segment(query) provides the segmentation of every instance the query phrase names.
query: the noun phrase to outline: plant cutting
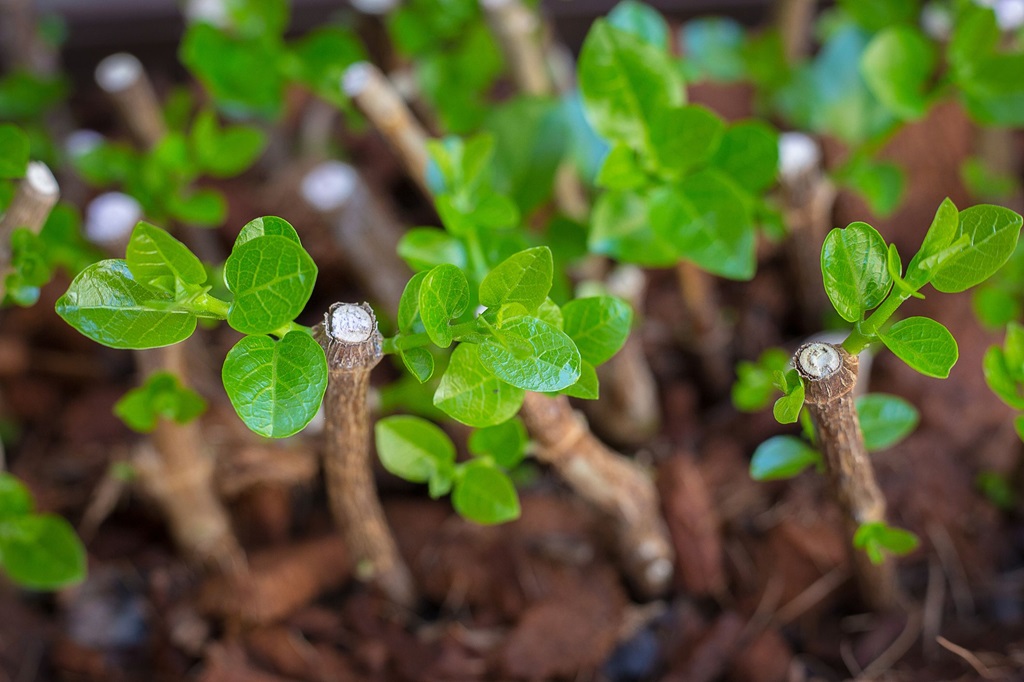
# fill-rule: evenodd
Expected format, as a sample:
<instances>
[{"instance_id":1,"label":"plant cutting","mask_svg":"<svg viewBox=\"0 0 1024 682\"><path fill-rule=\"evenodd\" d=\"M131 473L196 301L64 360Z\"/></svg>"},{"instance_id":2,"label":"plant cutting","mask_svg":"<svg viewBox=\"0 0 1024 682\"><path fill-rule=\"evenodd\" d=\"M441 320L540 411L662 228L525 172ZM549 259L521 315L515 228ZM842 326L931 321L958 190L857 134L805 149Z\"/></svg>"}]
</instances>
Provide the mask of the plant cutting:
<instances>
[{"instance_id":1,"label":"plant cutting","mask_svg":"<svg viewBox=\"0 0 1024 682\"><path fill-rule=\"evenodd\" d=\"M792 359L794 369L776 373L776 382L786 395L777 400L773 413L781 423L796 422L805 406L814 426L815 442L821 452L832 495L842 511L852 543L866 553L855 552L854 563L863 599L877 609L893 607L897 594L893 569L883 561L885 553L905 553L917 545L911 535L886 525L886 504L867 454L866 437L852 394L858 371L857 355L871 344L879 341L914 370L936 378L946 378L958 358L957 342L942 324L928 317L912 317L890 322L900 305L928 284L941 293L961 292L990 278L1014 252L1022 223L1021 216L1005 208L983 204L959 211L948 198L941 204L918 252L904 269L898 250L868 224L860 222L829 232L822 249L821 261L825 290L837 313L854 327L841 345L814 342L800 347ZM752 474L759 479L791 475L820 460L815 450L791 439L768 441L752 460ZM895 407L876 406L862 409L910 415L906 408L894 402Z\"/></svg>"},{"instance_id":2,"label":"plant cutting","mask_svg":"<svg viewBox=\"0 0 1024 682\"><path fill-rule=\"evenodd\" d=\"M605 447L575 418L565 398L529 397L517 391L513 400L499 398L510 409L503 418L511 417L522 405L523 417L534 438L545 445L536 455L556 466L578 493L615 520L617 549L634 583L643 594L656 595L666 590L671 574L673 552L658 512L658 495L644 473ZM465 267L472 282L478 283L481 304L511 302L492 293L485 297L485 284L502 266L487 274L490 254L508 252L522 243L516 206L482 181L493 146L485 135L466 140L417 141L433 155L431 166L409 163L418 156L401 156L410 175L421 174L420 185L433 187L436 205L449 234L427 228L410 231L399 245L399 253L417 269L432 268L423 277L441 277L440 272L459 271L453 262ZM562 391L576 397L596 399L598 381L594 367L610 359L628 334L628 324L619 342L608 349L606 339L589 357L581 357L580 374L566 385L555 387L548 383L512 381L513 387L536 392ZM621 327L624 314L590 304L591 310L578 305L580 333L589 325ZM445 305L462 314L471 304L472 288L458 283L446 297ZM408 130L389 125L390 119L378 119L370 108L363 110L382 136L403 136ZM459 400L438 405L452 416L473 426L481 425L468 420ZM545 297L551 285L550 251L547 257L534 256L530 259L543 263ZM358 78L375 71L357 63L346 75L345 84L351 85L353 70ZM485 375L475 370L467 376L466 386L478 385ZM536 353L542 344L554 342L554 337L541 336L530 341ZM403 358L411 372L421 375L420 360ZM445 348L450 340L446 333L433 341ZM377 72L375 88L388 85ZM522 326L514 335L534 336ZM457 390L443 381L438 391ZM534 293L529 299L534 306L541 303ZM527 265L506 266L512 273ZM353 95L354 102L362 106L359 96ZM427 357L421 355L423 364L429 368ZM506 383L511 377L498 374ZM401 303L399 325L402 329Z\"/></svg>"}]
</instances>

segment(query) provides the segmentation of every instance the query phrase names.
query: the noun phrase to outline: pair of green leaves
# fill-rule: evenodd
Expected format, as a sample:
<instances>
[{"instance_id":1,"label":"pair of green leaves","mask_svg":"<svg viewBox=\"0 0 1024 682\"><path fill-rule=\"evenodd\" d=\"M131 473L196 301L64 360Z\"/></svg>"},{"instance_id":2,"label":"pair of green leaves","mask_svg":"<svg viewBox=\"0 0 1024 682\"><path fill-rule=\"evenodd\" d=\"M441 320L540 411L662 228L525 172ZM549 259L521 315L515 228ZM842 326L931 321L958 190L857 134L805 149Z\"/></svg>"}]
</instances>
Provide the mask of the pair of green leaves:
<instances>
[{"instance_id":1,"label":"pair of green leaves","mask_svg":"<svg viewBox=\"0 0 1024 682\"><path fill-rule=\"evenodd\" d=\"M867 451L873 452L894 446L913 431L919 420L919 413L910 403L896 396L875 393L857 397L855 404ZM793 436L784 435L770 438L756 449L750 464L750 475L756 480L776 480L794 477L811 466L821 466L822 454L804 439ZM813 430L805 423L805 435L813 439Z\"/></svg>"},{"instance_id":2,"label":"pair of green leaves","mask_svg":"<svg viewBox=\"0 0 1024 682\"><path fill-rule=\"evenodd\" d=\"M513 483L505 472L518 464L526 454L527 438L525 428L518 419L475 431L469 441L469 448L474 457L467 462L457 463L454 444L442 430L428 421L412 416L395 416L379 420L375 429L378 453L384 466L389 472L412 482L428 484L431 497L435 499L450 492L455 510L463 517L481 524L497 524L517 519L520 513L520 504Z\"/></svg>"},{"instance_id":3,"label":"pair of green leaves","mask_svg":"<svg viewBox=\"0 0 1024 682\"><path fill-rule=\"evenodd\" d=\"M872 226L859 222L830 232L823 246L821 260L825 289L834 307L842 318L857 325L857 340L849 351L858 352L864 344L877 338L910 366L924 374L941 378L947 377L958 355L955 339L940 323L925 317L913 317L902 320L886 328L882 327L900 304L929 282L940 292L951 293L963 291L989 278L1006 262L1015 249L1022 222L1020 215L1002 207L987 205L971 207L960 213L948 198L939 208L919 250L904 271L899 254L894 245L888 245ZM866 318L867 312L877 308L876 313Z\"/></svg>"},{"instance_id":4,"label":"pair of green leaves","mask_svg":"<svg viewBox=\"0 0 1024 682\"><path fill-rule=\"evenodd\" d=\"M611 357L626 340L633 313L620 299L604 296L572 300L561 309L547 297L553 282L553 258L548 247L537 247L516 253L493 268L482 280L475 297L483 309L478 316L466 319L472 294L466 275L455 265L440 265L414 276L403 293L398 314L399 336L388 342L397 349L409 370L423 382L433 374L433 358L417 340L419 334L442 349L459 340L434 396L434 404L459 421L479 427L501 423L518 412L525 391L560 392L587 398L597 398L596 366Z\"/></svg>"},{"instance_id":5,"label":"pair of green leaves","mask_svg":"<svg viewBox=\"0 0 1024 682\"><path fill-rule=\"evenodd\" d=\"M884 563L887 554L899 556L908 554L916 549L920 543L916 535L906 530L890 526L883 522L871 522L860 525L854 535L853 540L854 547L865 551L871 562L876 565Z\"/></svg>"},{"instance_id":6,"label":"pair of green leaves","mask_svg":"<svg viewBox=\"0 0 1024 682\"><path fill-rule=\"evenodd\" d=\"M309 300L318 270L290 224L279 218L265 217L249 222L241 232L224 267L225 284L234 297L229 303L210 297L206 268L187 247L160 228L141 222L132 233L124 260L103 260L82 270L56 305L58 314L81 333L99 343L117 348L153 348L181 342L194 332L199 317L223 318L235 329L247 335L227 354L222 374L226 390L239 415L252 430L269 437L283 437L297 432L314 417L326 388L326 360L318 343L291 323Z\"/></svg>"},{"instance_id":7,"label":"pair of green leaves","mask_svg":"<svg viewBox=\"0 0 1024 682\"><path fill-rule=\"evenodd\" d=\"M0 565L9 578L22 587L35 590L56 590L82 581L86 573L86 552L70 524L62 517L52 514L39 514L34 511L34 504L30 491L15 478L6 472L0 472Z\"/></svg>"},{"instance_id":8,"label":"pair of green leaves","mask_svg":"<svg viewBox=\"0 0 1024 682\"><path fill-rule=\"evenodd\" d=\"M160 419L166 419L181 424L188 423L202 414L206 408L206 401L197 393L182 385L179 378L168 372L156 372L148 377L143 385L130 391L115 404L114 413L133 430L145 433L153 431Z\"/></svg>"},{"instance_id":9,"label":"pair of green leaves","mask_svg":"<svg viewBox=\"0 0 1024 682\"><path fill-rule=\"evenodd\" d=\"M991 390L1005 403L1019 412L1024 412L1024 327L1013 321L1007 325L1003 346L990 346L983 359L983 370L986 381ZM1024 440L1024 415L1018 415L1015 420L1015 427L1019 436Z\"/></svg>"}]
</instances>

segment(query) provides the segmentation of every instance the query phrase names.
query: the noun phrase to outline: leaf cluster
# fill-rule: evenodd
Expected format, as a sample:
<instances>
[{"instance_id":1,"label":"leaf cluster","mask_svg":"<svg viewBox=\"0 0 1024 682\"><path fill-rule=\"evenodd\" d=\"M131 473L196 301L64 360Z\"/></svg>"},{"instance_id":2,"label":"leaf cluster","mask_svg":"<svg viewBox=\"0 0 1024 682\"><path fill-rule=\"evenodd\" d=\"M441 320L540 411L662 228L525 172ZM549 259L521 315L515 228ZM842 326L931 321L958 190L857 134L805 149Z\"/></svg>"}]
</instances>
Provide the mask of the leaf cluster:
<instances>
[{"instance_id":1,"label":"leaf cluster","mask_svg":"<svg viewBox=\"0 0 1024 682\"><path fill-rule=\"evenodd\" d=\"M431 497L436 499L450 492L454 508L463 517L481 524L498 524L517 519L520 513L520 504L514 485L507 472L515 468L526 455L528 440L525 428L519 419L511 419L497 425L475 430L467 441L472 456L466 461L457 463L455 446L447 435L434 424L415 416L392 416L378 421L375 430L378 453L385 468L390 472L406 480L428 484Z\"/></svg>"},{"instance_id":2,"label":"leaf cluster","mask_svg":"<svg viewBox=\"0 0 1024 682\"><path fill-rule=\"evenodd\" d=\"M40 514L35 511L33 498L28 489L13 476L5 472L0 472L0 566L8 577L22 587L34 590L56 590L82 581L86 573L86 551L71 526L63 517L53 514Z\"/></svg>"},{"instance_id":3,"label":"leaf cluster","mask_svg":"<svg viewBox=\"0 0 1024 682\"><path fill-rule=\"evenodd\" d=\"M192 335L200 318L222 319L245 336L228 352L221 375L230 401L249 428L267 437L283 437L298 432L315 416L326 388L326 359L320 346L306 329L293 323L310 297L318 270L291 225L279 218L267 217L251 221L242 229L224 266L224 281L231 300L222 300L212 296L207 267L183 244L155 225L139 222L129 241L125 259L102 260L82 270L56 304L58 315L91 340L116 348L155 348L180 342ZM147 387L121 408L125 417L145 426L155 413L164 414L167 399L174 403L175 419L194 410L195 404L165 383Z\"/></svg>"},{"instance_id":4,"label":"leaf cluster","mask_svg":"<svg viewBox=\"0 0 1024 682\"><path fill-rule=\"evenodd\" d=\"M578 78L586 115L593 128L611 145L595 181L603 190L593 209L588 246L591 252L609 255L623 261L655 266L671 265L684 258L710 272L735 279L749 279L755 270L755 226L771 210L760 195L776 181L778 136L768 124L750 121L727 125L718 115L700 106L687 104L681 65L666 51L667 29L658 13L637 3L628 3L593 25L581 50Z\"/></svg>"},{"instance_id":5,"label":"leaf cluster","mask_svg":"<svg viewBox=\"0 0 1024 682\"><path fill-rule=\"evenodd\" d=\"M1002 346L994 345L988 349L983 359L983 370L986 382L992 391L1006 404L1019 412L1024 412L1024 326L1016 322L1010 322L1006 327L1005 337ZM1014 424L1018 435L1024 441L1024 414L1016 416Z\"/></svg>"},{"instance_id":6,"label":"leaf cluster","mask_svg":"<svg viewBox=\"0 0 1024 682\"><path fill-rule=\"evenodd\" d=\"M182 385L178 377L168 372L158 372L148 376L143 385L130 391L115 404L114 413L128 426L134 430L144 433L152 432L160 419L166 419L179 424L185 424L200 416L206 409L206 401L196 392Z\"/></svg>"}]
</instances>

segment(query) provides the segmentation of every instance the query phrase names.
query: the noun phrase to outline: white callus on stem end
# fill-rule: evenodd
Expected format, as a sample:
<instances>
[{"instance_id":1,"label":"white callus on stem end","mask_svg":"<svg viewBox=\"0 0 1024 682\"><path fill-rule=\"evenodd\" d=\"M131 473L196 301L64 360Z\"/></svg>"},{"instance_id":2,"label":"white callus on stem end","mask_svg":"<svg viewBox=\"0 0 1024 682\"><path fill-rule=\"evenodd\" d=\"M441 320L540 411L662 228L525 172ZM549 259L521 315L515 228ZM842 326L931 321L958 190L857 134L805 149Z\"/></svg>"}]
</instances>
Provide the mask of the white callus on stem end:
<instances>
[{"instance_id":1,"label":"white callus on stem end","mask_svg":"<svg viewBox=\"0 0 1024 682\"><path fill-rule=\"evenodd\" d=\"M326 325L332 338L337 341L347 343L361 343L367 341L374 332L376 324L372 314L362 306L354 304L341 303L333 305L327 315Z\"/></svg>"},{"instance_id":2,"label":"white callus on stem end","mask_svg":"<svg viewBox=\"0 0 1024 682\"><path fill-rule=\"evenodd\" d=\"M828 378L842 367L842 358L836 347L830 344L817 342L812 342L801 347L796 354L797 368L800 373L811 380L820 380Z\"/></svg>"}]
</instances>

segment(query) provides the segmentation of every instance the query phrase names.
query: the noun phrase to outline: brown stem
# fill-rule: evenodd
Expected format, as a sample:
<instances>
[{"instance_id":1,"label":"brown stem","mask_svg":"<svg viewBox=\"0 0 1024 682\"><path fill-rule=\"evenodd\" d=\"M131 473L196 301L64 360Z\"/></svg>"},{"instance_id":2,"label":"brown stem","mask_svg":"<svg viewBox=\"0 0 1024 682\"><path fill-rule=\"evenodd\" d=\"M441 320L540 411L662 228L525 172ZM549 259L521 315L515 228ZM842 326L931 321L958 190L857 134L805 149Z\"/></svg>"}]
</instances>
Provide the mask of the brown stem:
<instances>
[{"instance_id":1,"label":"brown stem","mask_svg":"<svg viewBox=\"0 0 1024 682\"><path fill-rule=\"evenodd\" d=\"M245 574L246 566L244 554L231 526L228 514L215 492L212 457L207 453L197 420L182 425L162 418L152 434L152 448L141 449L134 462L143 489L157 502L166 517L173 537L188 558L206 567L217 569L228 576L237 577ZM137 363L142 373L148 374L155 371L166 371L185 378L186 347L184 343L136 353Z\"/></svg>"},{"instance_id":2,"label":"brown stem","mask_svg":"<svg viewBox=\"0 0 1024 682\"><path fill-rule=\"evenodd\" d=\"M167 132L162 112L151 83L142 65L136 57L127 53L117 53L102 60L95 69L95 79L100 88L109 95L135 138L145 148L152 149L163 139Z\"/></svg>"},{"instance_id":3,"label":"brown stem","mask_svg":"<svg viewBox=\"0 0 1024 682\"><path fill-rule=\"evenodd\" d=\"M552 80L547 70L547 65L539 34L541 25L536 15L518 0L481 0L481 5L489 25L500 45L518 89L525 94L533 96L542 96L551 95L554 90Z\"/></svg>"},{"instance_id":4,"label":"brown stem","mask_svg":"<svg viewBox=\"0 0 1024 682\"><path fill-rule=\"evenodd\" d=\"M714 396L723 395L731 383L732 371L728 340L729 334L721 314L714 278L692 263L681 261L676 268L683 304L682 314L685 320L687 337L685 341L690 351L697 356L702 380L707 390Z\"/></svg>"},{"instance_id":5,"label":"brown stem","mask_svg":"<svg viewBox=\"0 0 1024 682\"><path fill-rule=\"evenodd\" d=\"M32 73L49 76L59 73L59 53L41 40L33 10L34 1L30 0L0 0L0 47L6 46L5 54L8 70L12 71L16 68L23 68Z\"/></svg>"},{"instance_id":6,"label":"brown stem","mask_svg":"<svg viewBox=\"0 0 1024 682\"><path fill-rule=\"evenodd\" d=\"M876 481L874 471L868 456L854 403L853 392L857 380L858 358L848 353L839 345L814 342L800 346L794 357L794 363L804 380L807 407L814 421L819 444L824 456L826 470L831 491L843 514L851 538L861 524L886 521L886 501ZM894 565L891 559L880 565L872 564L865 552L853 549L853 563L862 596L871 607L878 610L890 609L896 601L897 589Z\"/></svg>"},{"instance_id":7,"label":"brown stem","mask_svg":"<svg viewBox=\"0 0 1024 682\"><path fill-rule=\"evenodd\" d=\"M58 184L49 168L41 162L29 162L25 177L21 179L10 204L0 220L0 300L4 298L6 278L10 270L12 256L10 242L12 233L18 228L27 228L38 235L60 195Z\"/></svg>"},{"instance_id":8,"label":"brown stem","mask_svg":"<svg viewBox=\"0 0 1024 682\"><path fill-rule=\"evenodd\" d=\"M371 460L370 416L367 399L371 370L382 360L381 337L373 311L367 304L337 303L331 306L322 324L314 327L314 335L324 348L328 363L328 384L324 402L326 415L324 464L331 509L344 537L357 577L378 586L388 598L402 606L414 606L416 596L411 577L392 536L375 490Z\"/></svg>"},{"instance_id":9,"label":"brown stem","mask_svg":"<svg viewBox=\"0 0 1024 682\"><path fill-rule=\"evenodd\" d=\"M816 0L777 0L775 7L775 21L782 39L784 52L787 62L792 65L797 63L809 55L811 30L817 3Z\"/></svg>"},{"instance_id":10,"label":"brown stem","mask_svg":"<svg viewBox=\"0 0 1024 682\"><path fill-rule=\"evenodd\" d=\"M829 308L822 280L820 261L821 246L832 225L832 214L837 191L822 169L820 150L813 139L800 133L784 133L780 145L780 185L785 223L789 231L788 252L804 324L809 329L819 328L822 314Z\"/></svg>"},{"instance_id":11,"label":"brown stem","mask_svg":"<svg viewBox=\"0 0 1024 682\"><path fill-rule=\"evenodd\" d=\"M659 498L652 481L638 466L609 449L593 436L582 417L574 412L565 396L550 397L542 394L527 392L520 414L538 446L537 458L555 468L576 493L610 517L613 523L614 540L627 573L639 591L649 598L659 596L668 589L673 571L674 552L661 516Z\"/></svg>"},{"instance_id":12,"label":"brown stem","mask_svg":"<svg viewBox=\"0 0 1024 682\"><path fill-rule=\"evenodd\" d=\"M393 318L397 311L398 303L411 273L408 267L397 255L397 245L404 231L396 219L377 198L354 167L337 161L329 161L316 166L301 179L301 193L308 203L323 214L329 223L334 242L343 255L346 264L364 289Z\"/></svg>"},{"instance_id":13,"label":"brown stem","mask_svg":"<svg viewBox=\"0 0 1024 682\"><path fill-rule=\"evenodd\" d=\"M367 62L359 62L349 67L343 78L343 88L377 131L381 134L399 157L405 168L427 197L432 196L426 182L426 171L429 157L426 145L427 135L390 82L375 66Z\"/></svg>"}]
</instances>

